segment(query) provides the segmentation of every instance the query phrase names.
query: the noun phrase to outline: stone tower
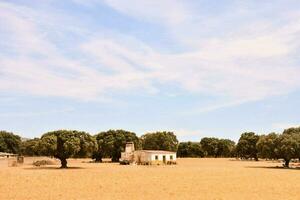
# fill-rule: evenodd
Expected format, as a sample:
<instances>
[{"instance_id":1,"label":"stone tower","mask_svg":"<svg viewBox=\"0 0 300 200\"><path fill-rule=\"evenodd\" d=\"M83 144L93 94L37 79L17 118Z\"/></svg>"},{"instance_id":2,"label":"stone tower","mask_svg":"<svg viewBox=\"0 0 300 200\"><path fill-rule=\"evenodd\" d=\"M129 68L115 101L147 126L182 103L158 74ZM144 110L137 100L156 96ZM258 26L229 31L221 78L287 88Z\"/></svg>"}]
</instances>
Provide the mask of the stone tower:
<instances>
[{"instance_id":1,"label":"stone tower","mask_svg":"<svg viewBox=\"0 0 300 200\"><path fill-rule=\"evenodd\" d=\"M126 145L125 149L125 153L133 153L135 151L134 144L133 142L127 142Z\"/></svg>"}]
</instances>

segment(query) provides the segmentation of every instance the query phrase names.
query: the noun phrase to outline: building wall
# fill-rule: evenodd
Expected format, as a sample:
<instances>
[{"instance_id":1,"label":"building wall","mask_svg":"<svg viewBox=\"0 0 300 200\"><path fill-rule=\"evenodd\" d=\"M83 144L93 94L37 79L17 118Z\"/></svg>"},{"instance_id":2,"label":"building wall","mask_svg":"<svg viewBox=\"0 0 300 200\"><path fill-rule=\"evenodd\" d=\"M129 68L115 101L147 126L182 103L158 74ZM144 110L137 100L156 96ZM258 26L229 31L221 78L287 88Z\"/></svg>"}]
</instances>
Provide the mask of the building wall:
<instances>
[{"instance_id":1,"label":"building wall","mask_svg":"<svg viewBox=\"0 0 300 200\"><path fill-rule=\"evenodd\" d=\"M156 161L156 156L158 156L158 161L163 161L163 156L167 157L166 158L166 161L171 161L170 155L171 156L174 158L171 160L176 161L176 153L172 154L159 154L151 153L151 161Z\"/></svg>"},{"instance_id":2,"label":"building wall","mask_svg":"<svg viewBox=\"0 0 300 200\"><path fill-rule=\"evenodd\" d=\"M158 164L163 163L163 156L167 157L166 158L166 162L171 161L176 161L176 153L169 154L169 153L164 154L162 153L157 153L141 151L135 151L134 154L133 158L134 162L138 163L142 163L147 164L145 163L152 164ZM156 161L156 156L158 156L158 158ZM171 159L171 157L172 155L173 159Z\"/></svg>"}]
</instances>

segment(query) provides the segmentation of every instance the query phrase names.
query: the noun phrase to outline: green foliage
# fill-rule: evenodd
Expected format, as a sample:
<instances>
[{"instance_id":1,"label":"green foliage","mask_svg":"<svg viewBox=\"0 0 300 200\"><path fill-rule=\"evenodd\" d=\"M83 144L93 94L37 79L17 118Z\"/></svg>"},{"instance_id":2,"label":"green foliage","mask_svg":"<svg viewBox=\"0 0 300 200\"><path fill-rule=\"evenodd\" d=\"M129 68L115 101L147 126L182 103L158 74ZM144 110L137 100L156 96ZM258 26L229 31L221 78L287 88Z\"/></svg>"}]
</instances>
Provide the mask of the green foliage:
<instances>
[{"instance_id":1,"label":"green foliage","mask_svg":"<svg viewBox=\"0 0 300 200\"><path fill-rule=\"evenodd\" d=\"M300 136L300 127L290 127L292 128L285 129L283 132L283 134L291 134L289 135L294 134L299 134Z\"/></svg>"},{"instance_id":2,"label":"green foliage","mask_svg":"<svg viewBox=\"0 0 300 200\"><path fill-rule=\"evenodd\" d=\"M253 158L256 160L258 160L258 154L257 156L258 151L257 150L256 145L259 139L259 136L252 132L246 132L241 135L236 148L236 152L239 157L246 159Z\"/></svg>"},{"instance_id":3,"label":"green foliage","mask_svg":"<svg viewBox=\"0 0 300 200\"><path fill-rule=\"evenodd\" d=\"M276 156L277 158L281 158L285 160L285 166L288 167L289 167L289 163L291 159L298 158L299 158L300 154L300 135L298 134L292 133L290 134L281 134L277 139L276 144L277 142L277 147L275 150Z\"/></svg>"},{"instance_id":4,"label":"green foliage","mask_svg":"<svg viewBox=\"0 0 300 200\"><path fill-rule=\"evenodd\" d=\"M200 143L205 156L208 157L231 157L234 155L235 145L234 141L232 141L228 139L220 139L212 137L205 137L201 139Z\"/></svg>"},{"instance_id":5,"label":"green foliage","mask_svg":"<svg viewBox=\"0 0 300 200\"><path fill-rule=\"evenodd\" d=\"M96 144L93 138L88 133L72 130L59 130L57 131L49 132L45 134L41 137L40 144L39 142L40 151L42 155L53 156L56 158L60 159L62 169L67 167L67 159L71 157L87 156L89 154L96 148Z\"/></svg>"},{"instance_id":6,"label":"green foliage","mask_svg":"<svg viewBox=\"0 0 300 200\"><path fill-rule=\"evenodd\" d=\"M227 139L219 139L217 147L216 156L217 157L233 157L235 153L235 142L231 140Z\"/></svg>"},{"instance_id":7,"label":"green foliage","mask_svg":"<svg viewBox=\"0 0 300 200\"><path fill-rule=\"evenodd\" d=\"M192 142L188 141L190 142L180 142L178 146L177 155L179 157L204 157L204 153L199 142Z\"/></svg>"},{"instance_id":8,"label":"green foliage","mask_svg":"<svg viewBox=\"0 0 300 200\"><path fill-rule=\"evenodd\" d=\"M147 133L141 137L142 148L145 150L160 150L173 151L177 151L178 145L178 141L176 136L173 132L169 132L163 131L164 132Z\"/></svg>"},{"instance_id":9,"label":"green foliage","mask_svg":"<svg viewBox=\"0 0 300 200\"><path fill-rule=\"evenodd\" d=\"M278 139L279 135L275 133L271 133L267 135L261 135L256 145L258 152L259 157L262 158L273 159L277 159L278 155L276 153L278 146Z\"/></svg>"},{"instance_id":10,"label":"green foliage","mask_svg":"<svg viewBox=\"0 0 300 200\"><path fill-rule=\"evenodd\" d=\"M29 156L53 156L61 160L62 167L67 167L67 159L71 157L80 158L92 156L97 161L102 161L102 158L110 157L115 162L119 161L122 152L127 142L134 142L136 150L142 148L146 150L158 150L177 151L177 157L231 157L236 155L245 159L254 158L256 161L258 158L277 159L283 159L287 168L291 159L300 159L300 127L285 129L282 134L271 133L267 135L263 135L259 136L252 132L248 132L241 134L240 138L237 145L232 141L228 139L222 139L211 137L202 138L200 142L181 142L178 146L178 141L174 132L157 132L144 134L139 140L135 133L123 130L111 130L97 134L93 137L87 133L73 130L60 130L46 133L40 138L35 138L21 142L21 138L17 135L4 131L0 131L0 152L17 153Z\"/></svg>"},{"instance_id":11,"label":"green foliage","mask_svg":"<svg viewBox=\"0 0 300 200\"><path fill-rule=\"evenodd\" d=\"M20 150L21 140L20 136L14 134L9 132L4 131L0 131L0 152L2 152L18 154Z\"/></svg>"},{"instance_id":12,"label":"green foliage","mask_svg":"<svg viewBox=\"0 0 300 200\"><path fill-rule=\"evenodd\" d=\"M38 138L33 138L35 139L30 139L22 142L21 145L21 154L27 156L39 156L40 154L40 139Z\"/></svg>"},{"instance_id":13,"label":"green foliage","mask_svg":"<svg viewBox=\"0 0 300 200\"><path fill-rule=\"evenodd\" d=\"M212 138L206 137L205 137L201 139L200 143L203 151L204 151L204 155L207 157L216 157L218 145L218 139L216 138L210 137Z\"/></svg>"},{"instance_id":14,"label":"green foliage","mask_svg":"<svg viewBox=\"0 0 300 200\"><path fill-rule=\"evenodd\" d=\"M296 128L291 128L287 129L281 134L271 133L267 135L261 135L256 145L258 152L259 157L263 158L274 159L283 159L285 162L284 166L289 167L290 159L296 159L300 157L300 127ZM251 144L255 142L253 138L252 142ZM251 138L248 134L248 139Z\"/></svg>"},{"instance_id":15,"label":"green foliage","mask_svg":"<svg viewBox=\"0 0 300 200\"><path fill-rule=\"evenodd\" d=\"M93 156L94 159L96 159L96 162L101 162L103 158L107 157L111 158L113 162L118 162L121 156L121 152L124 151L124 148L127 142L134 142L135 148L138 149L140 148L139 139L136 135L135 133L123 130L108 130L110 131L102 132L94 136L96 140L97 144L97 151L94 151Z\"/></svg>"},{"instance_id":16,"label":"green foliage","mask_svg":"<svg viewBox=\"0 0 300 200\"><path fill-rule=\"evenodd\" d=\"M91 157L94 151L95 152L97 150L97 146L96 139L90 135L85 133L86 132L78 132L77 135L79 137L80 141L80 148L79 152L73 157L82 158Z\"/></svg>"}]
</instances>

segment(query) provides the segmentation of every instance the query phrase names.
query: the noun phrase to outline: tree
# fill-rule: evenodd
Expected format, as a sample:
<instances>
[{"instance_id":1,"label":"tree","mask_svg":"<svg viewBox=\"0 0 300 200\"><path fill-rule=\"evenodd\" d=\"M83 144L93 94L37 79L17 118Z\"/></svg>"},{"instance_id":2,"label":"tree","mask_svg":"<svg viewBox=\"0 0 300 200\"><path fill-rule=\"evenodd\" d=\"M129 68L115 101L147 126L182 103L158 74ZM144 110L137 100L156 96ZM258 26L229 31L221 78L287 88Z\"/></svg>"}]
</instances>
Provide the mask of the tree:
<instances>
[{"instance_id":1,"label":"tree","mask_svg":"<svg viewBox=\"0 0 300 200\"><path fill-rule=\"evenodd\" d=\"M14 134L9 132L4 131L0 131L0 152L4 152L16 154L19 153L20 148L21 140L20 136Z\"/></svg>"},{"instance_id":2,"label":"tree","mask_svg":"<svg viewBox=\"0 0 300 200\"><path fill-rule=\"evenodd\" d=\"M40 155L40 148L39 150L40 139L38 138L33 138L35 139L30 139L22 142L21 145L21 153L22 155L31 156L36 156Z\"/></svg>"},{"instance_id":3,"label":"tree","mask_svg":"<svg viewBox=\"0 0 300 200\"><path fill-rule=\"evenodd\" d=\"M285 129L283 132L283 134L291 134L289 135L294 134L300 135L300 127L290 127L292 128ZM300 162L300 154L298 158L299 160Z\"/></svg>"},{"instance_id":4,"label":"tree","mask_svg":"<svg viewBox=\"0 0 300 200\"><path fill-rule=\"evenodd\" d=\"M113 162L118 162L121 156L121 152L124 151L127 142L134 142L135 148L138 149L140 148L139 139L135 133L123 130L111 130L104 132L100 132L100 133L94 136L97 142L97 149L98 150L93 153L93 157L96 161L97 162L102 162L102 158L109 157L111 158Z\"/></svg>"},{"instance_id":5,"label":"tree","mask_svg":"<svg viewBox=\"0 0 300 200\"><path fill-rule=\"evenodd\" d=\"M180 142L178 146L177 155L179 157L204 157L204 152L202 150L201 146L199 142L192 142L188 141L190 142Z\"/></svg>"},{"instance_id":6,"label":"tree","mask_svg":"<svg viewBox=\"0 0 300 200\"><path fill-rule=\"evenodd\" d=\"M200 143L205 156L208 157L232 157L234 154L235 146L235 142L228 139L220 139L212 137L205 137L201 139Z\"/></svg>"},{"instance_id":7,"label":"tree","mask_svg":"<svg viewBox=\"0 0 300 200\"><path fill-rule=\"evenodd\" d=\"M276 150L278 146L278 139L279 135L275 133L271 133L267 135L261 135L256 145L258 152L259 157L263 158L272 159L278 159L278 157L276 153Z\"/></svg>"},{"instance_id":8,"label":"tree","mask_svg":"<svg viewBox=\"0 0 300 200\"><path fill-rule=\"evenodd\" d=\"M218 141L216 154L215 157L230 157L234 156L235 144L235 142L231 140L227 139L219 139Z\"/></svg>"},{"instance_id":9,"label":"tree","mask_svg":"<svg viewBox=\"0 0 300 200\"><path fill-rule=\"evenodd\" d=\"M176 136L173 132L169 132L163 131L164 132L147 133L142 136L141 135L142 147L145 150L158 150L175 151L176 153L178 146L178 141Z\"/></svg>"},{"instance_id":10,"label":"tree","mask_svg":"<svg viewBox=\"0 0 300 200\"><path fill-rule=\"evenodd\" d=\"M200 142L202 149L204 152L205 157L217 157L218 146L219 140L218 138L210 137L205 137L203 138L202 138Z\"/></svg>"},{"instance_id":11,"label":"tree","mask_svg":"<svg viewBox=\"0 0 300 200\"><path fill-rule=\"evenodd\" d=\"M300 136L300 127L290 127L292 128L285 129L283 132L283 134L299 134Z\"/></svg>"},{"instance_id":12,"label":"tree","mask_svg":"<svg viewBox=\"0 0 300 200\"><path fill-rule=\"evenodd\" d=\"M299 158L300 152L300 135L298 134L290 133L292 134L281 134L277 139L276 144L277 142L277 147L275 150L275 152L278 158L280 158L284 159L285 163L284 165L285 167L289 167L290 160L295 158Z\"/></svg>"},{"instance_id":13,"label":"tree","mask_svg":"<svg viewBox=\"0 0 300 200\"><path fill-rule=\"evenodd\" d=\"M258 161L258 157L257 153L258 153L256 146L257 141L258 143L259 137L259 136L252 132L246 132L241 135L237 145L236 150L237 155L241 157L246 159L253 158L257 161Z\"/></svg>"},{"instance_id":14,"label":"tree","mask_svg":"<svg viewBox=\"0 0 300 200\"><path fill-rule=\"evenodd\" d=\"M71 130L60 130L56 131L45 133L41 138L40 142L41 154L49 156L53 156L61 161L61 168L67 168L67 159L71 157L75 157L82 156L86 153L92 152L96 147L95 140L93 143L93 138L87 133L79 131Z\"/></svg>"},{"instance_id":15,"label":"tree","mask_svg":"<svg viewBox=\"0 0 300 200\"><path fill-rule=\"evenodd\" d=\"M77 134L77 138L78 136L80 140L80 148L79 152L73 157L80 158L84 158L91 157L94 151L96 151L97 147L96 141L95 138L88 134L84 132L78 132Z\"/></svg>"}]
</instances>

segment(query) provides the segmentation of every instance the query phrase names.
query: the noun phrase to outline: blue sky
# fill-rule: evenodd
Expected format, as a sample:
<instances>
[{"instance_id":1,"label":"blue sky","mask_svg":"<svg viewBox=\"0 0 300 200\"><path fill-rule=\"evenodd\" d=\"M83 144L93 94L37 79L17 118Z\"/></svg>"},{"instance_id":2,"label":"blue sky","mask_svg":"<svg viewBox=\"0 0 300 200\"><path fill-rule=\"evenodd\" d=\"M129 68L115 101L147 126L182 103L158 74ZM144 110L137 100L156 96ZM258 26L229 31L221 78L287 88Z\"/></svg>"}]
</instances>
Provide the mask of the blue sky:
<instances>
[{"instance_id":1,"label":"blue sky","mask_svg":"<svg viewBox=\"0 0 300 200\"><path fill-rule=\"evenodd\" d=\"M124 0L71 0L67 1L51 0L8 0L0 1L0 129L14 132L26 137L36 137L48 131L59 129L76 129L88 131L92 134L109 129L124 129L136 132L138 136L149 131L168 130L176 133L180 141L191 140L197 141L206 136L214 136L237 140L243 131L253 131L260 133L279 132L288 127L300 125L300 80L300 2L295 0L253 1L214 1L210 0L190 1L162 0L158 1Z\"/></svg>"}]
</instances>

